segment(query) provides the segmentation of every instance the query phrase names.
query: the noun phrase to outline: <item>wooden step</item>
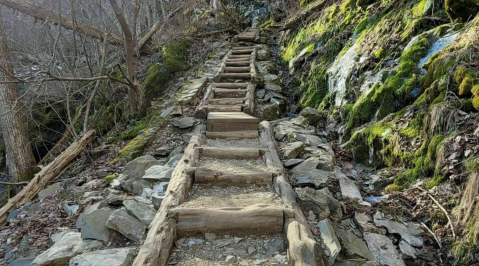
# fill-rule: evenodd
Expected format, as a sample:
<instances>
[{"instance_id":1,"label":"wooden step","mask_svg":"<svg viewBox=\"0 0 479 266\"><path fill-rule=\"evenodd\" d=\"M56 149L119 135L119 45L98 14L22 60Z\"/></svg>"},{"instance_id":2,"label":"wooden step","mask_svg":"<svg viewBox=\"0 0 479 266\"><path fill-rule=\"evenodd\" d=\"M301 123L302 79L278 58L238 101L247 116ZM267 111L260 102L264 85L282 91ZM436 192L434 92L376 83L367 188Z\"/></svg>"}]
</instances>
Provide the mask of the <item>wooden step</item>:
<instances>
[{"instance_id":1,"label":"wooden step","mask_svg":"<svg viewBox=\"0 0 479 266\"><path fill-rule=\"evenodd\" d=\"M206 146L204 147L200 147L196 148L200 153L201 156L204 157L220 159L257 159L265 153L265 151L259 148L247 147L210 147Z\"/></svg>"},{"instance_id":2,"label":"wooden step","mask_svg":"<svg viewBox=\"0 0 479 266\"><path fill-rule=\"evenodd\" d=\"M212 86L218 88L222 88L226 89L230 88L235 89L241 88L246 89L248 87L249 83L211 83Z\"/></svg>"},{"instance_id":3,"label":"wooden step","mask_svg":"<svg viewBox=\"0 0 479 266\"><path fill-rule=\"evenodd\" d=\"M206 133L205 134L207 138L212 139L254 139L259 137L259 134L257 130L248 130L244 131L240 131L220 132L206 131Z\"/></svg>"},{"instance_id":4,"label":"wooden step","mask_svg":"<svg viewBox=\"0 0 479 266\"><path fill-rule=\"evenodd\" d=\"M205 233L226 234L230 235L273 234L282 233L285 220L294 215L289 209L277 206L267 205L255 205L243 208L234 207L228 208L176 208L169 211L168 217L177 220L177 230L178 238L196 235L202 235Z\"/></svg>"},{"instance_id":5,"label":"wooden step","mask_svg":"<svg viewBox=\"0 0 479 266\"><path fill-rule=\"evenodd\" d=\"M246 89L227 89L215 88L214 90L213 88L214 98L244 98L246 95Z\"/></svg>"},{"instance_id":6,"label":"wooden step","mask_svg":"<svg viewBox=\"0 0 479 266\"><path fill-rule=\"evenodd\" d=\"M251 79L251 73L249 72L247 73L223 73L219 76L224 79Z\"/></svg>"},{"instance_id":7,"label":"wooden step","mask_svg":"<svg viewBox=\"0 0 479 266\"><path fill-rule=\"evenodd\" d=\"M206 113L213 112L241 112L242 110L242 105L205 105L204 108L206 111Z\"/></svg>"},{"instance_id":8,"label":"wooden step","mask_svg":"<svg viewBox=\"0 0 479 266\"><path fill-rule=\"evenodd\" d=\"M264 186L272 184L273 178L273 174L270 172L262 171L246 173L232 173L219 171L206 168L196 168L195 171L194 181L199 184L215 186L232 186L232 185L241 187L244 186L252 186L250 185Z\"/></svg>"},{"instance_id":9,"label":"wooden step","mask_svg":"<svg viewBox=\"0 0 479 266\"><path fill-rule=\"evenodd\" d=\"M249 131L256 131L258 128L259 119L250 115L240 112L209 112L207 118L207 131L214 132L226 132Z\"/></svg>"},{"instance_id":10,"label":"wooden step","mask_svg":"<svg viewBox=\"0 0 479 266\"><path fill-rule=\"evenodd\" d=\"M247 50L253 50L254 48L254 46L234 46L233 48L232 46L232 51Z\"/></svg>"},{"instance_id":11,"label":"wooden step","mask_svg":"<svg viewBox=\"0 0 479 266\"><path fill-rule=\"evenodd\" d=\"M244 67L226 67L225 69L225 73L249 73L250 71L250 67L248 66Z\"/></svg>"},{"instance_id":12,"label":"wooden step","mask_svg":"<svg viewBox=\"0 0 479 266\"><path fill-rule=\"evenodd\" d=\"M251 53L247 54L243 54L235 55L231 55L227 58L230 59L247 59L249 60L251 56Z\"/></svg>"},{"instance_id":13,"label":"wooden step","mask_svg":"<svg viewBox=\"0 0 479 266\"><path fill-rule=\"evenodd\" d=\"M248 61L245 61L241 62L225 62L225 64L227 67L230 66L250 66L250 62Z\"/></svg>"},{"instance_id":14,"label":"wooden step","mask_svg":"<svg viewBox=\"0 0 479 266\"><path fill-rule=\"evenodd\" d=\"M208 104L213 105L240 105L244 103L245 99L243 98L218 98L216 99L210 99L208 102Z\"/></svg>"},{"instance_id":15,"label":"wooden step","mask_svg":"<svg viewBox=\"0 0 479 266\"><path fill-rule=\"evenodd\" d=\"M232 55L240 55L247 54L249 57L250 55L254 50L255 49L235 49L237 50L232 50Z\"/></svg>"}]
</instances>

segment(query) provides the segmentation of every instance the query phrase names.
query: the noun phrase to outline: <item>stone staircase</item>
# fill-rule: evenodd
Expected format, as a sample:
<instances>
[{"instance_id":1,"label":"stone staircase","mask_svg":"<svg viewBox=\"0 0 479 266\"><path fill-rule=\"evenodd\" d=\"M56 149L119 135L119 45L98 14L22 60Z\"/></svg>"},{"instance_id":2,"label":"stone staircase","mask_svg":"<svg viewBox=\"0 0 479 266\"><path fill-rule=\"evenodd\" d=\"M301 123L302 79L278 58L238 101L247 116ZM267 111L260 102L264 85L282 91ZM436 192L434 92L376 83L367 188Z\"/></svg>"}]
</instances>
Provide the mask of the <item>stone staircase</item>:
<instances>
[{"instance_id":1,"label":"stone staircase","mask_svg":"<svg viewBox=\"0 0 479 266\"><path fill-rule=\"evenodd\" d=\"M323 265L321 249L315 240L297 202L292 188L285 177L283 167L278 155L270 124L254 117L255 90L257 84L262 81L257 75L255 66L256 54L255 42L265 42L258 29L249 29L234 38L237 42L224 57L217 75L209 83L202 100L195 110L195 118L206 119L206 124L199 126L186 149L182 159L175 169L166 195L159 211L150 227L149 233L133 265L222 265L227 264L244 265Z\"/></svg>"}]
</instances>

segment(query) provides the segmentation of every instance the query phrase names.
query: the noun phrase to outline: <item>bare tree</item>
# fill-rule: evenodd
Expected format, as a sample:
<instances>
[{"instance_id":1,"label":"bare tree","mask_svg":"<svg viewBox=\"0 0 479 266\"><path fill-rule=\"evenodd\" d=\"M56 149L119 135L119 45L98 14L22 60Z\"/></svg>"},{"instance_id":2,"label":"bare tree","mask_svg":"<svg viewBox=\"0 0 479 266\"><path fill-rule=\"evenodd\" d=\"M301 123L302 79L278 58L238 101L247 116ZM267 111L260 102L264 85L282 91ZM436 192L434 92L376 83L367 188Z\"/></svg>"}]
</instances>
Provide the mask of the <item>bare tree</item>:
<instances>
[{"instance_id":1,"label":"bare tree","mask_svg":"<svg viewBox=\"0 0 479 266\"><path fill-rule=\"evenodd\" d=\"M0 124L6 149L6 160L8 169L11 176L10 181L15 182L29 180L33 178L35 171L35 162L32 150L29 141L25 118L22 107L18 100L17 86L14 82L10 84L0 84ZM11 62L9 50L6 37L3 31L3 24L0 17L0 73L2 73L1 81L7 81L11 80L13 75L13 68Z\"/></svg>"}]
</instances>

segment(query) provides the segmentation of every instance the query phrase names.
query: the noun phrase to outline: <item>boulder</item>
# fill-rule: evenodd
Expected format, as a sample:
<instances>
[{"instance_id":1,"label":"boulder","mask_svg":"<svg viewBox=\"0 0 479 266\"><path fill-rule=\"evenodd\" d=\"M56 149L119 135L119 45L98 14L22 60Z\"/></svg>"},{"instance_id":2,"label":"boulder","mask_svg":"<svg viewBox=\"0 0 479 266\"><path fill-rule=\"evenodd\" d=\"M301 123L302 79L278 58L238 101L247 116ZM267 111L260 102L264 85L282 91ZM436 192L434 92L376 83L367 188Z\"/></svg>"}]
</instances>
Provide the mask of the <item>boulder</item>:
<instances>
[{"instance_id":1,"label":"boulder","mask_svg":"<svg viewBox=\"0 0 479 266\"><path fill-rule=\"evenodd\" d=\"M396 248L388 237L383 235L372 233L368 233L364 233L364 238L371 252L376 260L380 265L397 266L404 266L406 265L400 256Z\"/></svg>"},{"instance_id":2,"label":"boulder","mask_svg":"<svg viewBox=\"0 0 479 266\"><path fill-rule=\"evenodd\" d=\"M87 213L86 211L81 218L79 216L77 223L77 227L81 228L81 237L84 239L93 239L100 240L105 242L109 240L110 234L108 227L106 226L106 222L113 212L113 210L108 208L102 209L97 209Z\"/></svg>"},{"instance_id":3,"label":"boulder","mask_svg":"<svg viewBox=\"0 0 479 266\"><path fill-rule=\"evenodd\" d=\"M145 175L143 175L142 179L149 181L158 181L162 182L171 180L171 175L173 171L173 168L169 167L169 166L155 165L146 170Z\"/></svg>"},{"instance_id":4,"label":"boulder","mask_svg":"<svg viewBox=\"0 0 479 266\"><path fill-rule=\"evenodd\" d=\"M278 104L268 104L268 105L262 106L260 111L261 117L262 118L269 120L273 120L277 119L281 117L282 112Z\"/></svg>"},{"instance_id":5,"label":"boulder","mask_svg":"<svg viewBox=\"0 0 479 266\"><path fill-rule=\"evenodd\" d=\"M350 257L354 257L356 255L369 260L374 260L374 257L370 251L366 243L361 239L354 234L351 233L345 230L336 227L335 229L336 233L340 240L346 250L347 253Z\"/></svg>"},{"instance_id":6,"label":"boulder","mask_svg":"<svg viewBox=\"0 0 479 266\"><path fill-rule=\"evenodd\" d=\"M120 248L100 250L89 252L79 255L75 257L70 260L70 266L123 266L127 266L131 265L135 255L135 248L130 248Z\"/></svg>"},{"instance_id":7,"label":"boulder","mask_svg":"<svg viewBox=\"0 0 479 266\"><path fill-rule=\"evenodd\" d=\"M263 89L259 89L261 90L257 90L256 93L256 98L261 99L263 99L265 96L266 91Z\"/></svg>"},{"instance_id":8,"label":"boulder","mask_svg":"<svg viewBox=\"0 0 479 266\"><path fill-rule=\"evenodd\" d=\"M285 148L285 150L283 154L284 159L293 159L297 157L303 150L305 146L304 143L300 142L295 142L288 144Z\"/></svg>"},{"instance_id":9,"label":"boulder","mask_svg":"<svg viewBox=\"0 0 479 266\"><path fill-rule=\"evenodd\" d=\"M270 56L270 54L267 50L261 49L257 51L257 59L260 61L264 61L269 60Z\"/></svg>"},{"instance_id":10,"label":"boulder","mask_svg":"<svg viewBox=\"0 0 479 266\"><path fill-rule=\"evenodd\" d=\"M266 83L264 87L264 89L268 92L273 92L280 93L282 90L281 86L274 84L270 83Z\"/></svg>"},{"instance_id":11,"label":"boulder","mask_svg":"<svg viewBox=\"0 0 479 266\"><path fill-rule=\"evenodd\" d=\"M281 80L280 80L279 76L271 74L267 74L269 75L264 75L263 77L264 83L267 83L279 85L281 84Z\"/></svg>"},{"instance_id":12,"label":"boulder","mask_svg":"<svg viewBox=\"0 0 479 266\"><path fill-rule=\"evenodd\" d=\"M353 180L349 179L344 173L342 173L340 168L336 168L336 175L339 180L339 181L342 197L345 198L353 200L357 200L361 202L362 202L362 197L358 187Z\"/></svg>"},{"instance_id":13,"label":"boulder","mask_svg":"<svg viewBox=\"0 0 479 266\"><path fill-rule=\"evenodd\" d=\"M286 111L287 103L287 101L281 98L278 98L274 97L270 99L270 103L275 104L277 104L280 108L282 112Z\"/></svg>"},{"instance_id":14,"label":"boulder","mask_svg":"<svg viewBox=\"0 0 479 266\"><path fill-rule=\"evenodd\" d=\"M403 240L410 244L411 245L417 247L422 247L423 243L423 239L419 237L413 235L409 230L407 226L402 223L397 222L389 220L384 217L384 214L379 211L375 213L374 218L374 222L376 226L381 227L385 227L389 233L394 234L399 234Z\"/></svg>"},{"instance_id":15,"label":"boulder","mask_svg":"<svg viewBox=\"0 0 479 266\"><path fill-rule=\"evenodd\" d=\"M41 200L53 194L62 189L61 183L56 183L52 185L51 185L46 188L42 190L38 193L38 199Z\"/></svg>"},{"instance_id":16,"label":"boulder","mask_svg":"<svg viewBox=\"0 0 479 266\"><path fill-rule=\"evenodd\" d=\"M296 188L295 190L300 200L302 209L307 212L311 211L321 219L325 219L331 216L335 219L340 219L342 216L342 212L341 203L334 198L331 194L327 188L320 190L316 190L312 188L304 187L306 188Z\"/></svg>"},{"instance_id":17,"label":"boulder","mask_svg":"<svg viewBox=\"0 0 479 266\"><path fill-rule=\"evenodd\" d=\"M296 118L291 119L291 122L295 125L305 128L307 128L309 125L309 121L304 117L300 115L301 116L294 117Z\"/></svg>"},{"instance_id":18,"label":"boulder","mask_svg":"<svg viewBox=\"0 0 479 266\"><path fill-rule=\"evenodd\" d=\"M366 232L381 234L385 235L386 234L386 230L385 229L376 227L373 223L372 219L368 214L359 212L356 212L354 216L354 221L363 234Z\"/></svg>"},{"instance_id":19,"label":"boulder","mask_svg":"<svg viewBox=\"0 0 479 266\"><path fill-rule=\"evenodd\" d=\"M301 116L305 117L308 121L309 125L315 126L315 127L321 122L325 122L327 119L327 113L325 112L321 112L316 109L310 107L306 107L300 112L300 116Z\"/></svg>"},{"instance_id":20,"label":"boulder","mask_svg":"<svg viewBox=\"0 0 479 266\"><path fill-rule=\"evenodd\" d=\"M308 186L313 185L317 188L323 187L329 184L337 178L333 172L326 171L319 169L315 169L319 162L318 158L309 158L303 162L292 169L291 172L297 180L296 184L299 186Z\"/></svg>"},{"instance_id":21,"label":"boulder","mask_svg":"<svg viewBox=\"0 0 479 266\"><path fill-rule=\"evenodd\" d=\"M133 241L138 242L142 240L146 227L146 226L123 210L117 208L112 214L108 220L106 224L108 228L112 229L120 233L128 238Z\"/></svg>"},{"instance_id":22,"label":"boulder","mask_svg":"<svg viewBox=\"0 0 479 266\"><path fill-rule=\"evenodd\" d=\"M258 69L258 72L263 76L269 74L275 73L276 72L276 68L273 62L269 61L260 61L255 63Z\"/></svg>"},{"instance_id":23,"label":"boulder","mask_svg":"<svg viewBox=\"0 0 479 266\"><path fill-rule=\"evenodd\" d=\"M161 147L155 150L155 156L164 157L168 156L173 150L171 147L170 147L165 146Z\"/></svg>"},{"instance_id":24,"label":"boulder","mask_svg":"<svg viewBox=\"0 0 479 266\"><path fill-rule=\"evenodd\" d=\"M138 180L133 182L133 188L132 192L136 195L140 195L144 197L149 197L151 194L151 186L149 182L145 180L141 179L143 180ZM145 196L145 191L150 191L150 193L146 195Z\"/></svg>"},{"instance_id":25,"label":"boulder","mask_svg":"<svg viewBox=\"0 0 479 266\"><path fill-rule=\"evenodd\" d=\"M80 233L74 232L69 232L63 236L60 240L48 249L35 258L32 264L33 266L52 265L66 265L72 257L99 247L103 244L99 241L95 240L82 240Z\"/></svg>"},{"instance_id":26,"label":"boulder","mask_svg":"<svg viewBox=\"0 0 479 266\"><path fill-rule=\"evenodd\" d=\"M172 125L181 129L187 129L193 127L194 123L195 123L195 119L191 117L186 117L182 118L173 122Z\"/></svg>"},{"instance_id":27,"label":"boulder","mask_svg":"<svg viewBox=\"0 0 479 266\"><path fill-rule=\"evenodd\" d=\"M153 193L156 193L160 195L165 195L169 184L169 182L161 182L160 184L156 185L154 189L153 188Z\"/></svg>"},{"instance_id":28,"label":"boulder","mask_svg":"<svg viewBox=\"0 0 479 266\"><path fill-rule=\"evenodd\" d=\"M305 160L301 159L288 159L288 160L284 162L284 167L288 168L291 167L295 166L303 162Z\"/></svg>"},{"instance_id":29,"label":"boulder","mask_svg":"<svg viewBox=\"0 0 479 266\"><path fill-rule=\"evenodd\" d=\"M127 213L135 217L147 226L152 222L156 214L156 210L150 205L138 201L133 199L128 199L123 202L124 207L125 206Z\"/></svg>"},{"instance_id":30,"label":"boulder","mask_svg":"<svg viewBox=\"0 0 479 266\"><path fill-rule=\"evenodd\" d=\"M182 158L183 157L183 153L179 153L181 154L176 154L175 156L171 157L165 165L166 166L170 167L170 168L174 169L179 162Z\"/></svg>"},{"instance_id":31,"label":"boulder","mask_svg":"<svg viewBox=\"0 0 479 266\"><path fill-rule=\"evenodd\" d=\"M332 265L341 251L341 245L337 237L332 222L328 219L327 219L320 221L318 224L319 229L321 233L320 235L322 242L325 246L325 250L324 251L325 255L329 257L329 265Z\"/></svg>"},{"instance_id":32,"label":"boulder","mask_svg":"<svg viewBox=\"0 0 479 266\"><path fill-rule=\"evenodd\" d=\"M152 203L155 209L158 210L160 208L161 204L165 197L165 195L161 195L157 193L153 193L151 196Z\"/></svg>"},{"instance_id":33,"label":"boulder","mask_svg":"<svg viewBox=\"0 0 479 266\"><path fill-rule=\"evenodd\" d=\"M133 183L141 179L144 175L147 169L155 165L159 165L161 163L151 155L145 155L147 156L142 156L135 159L127 164L124 169L122 175L118 179L122 187L127 190L133 192Z\"/></svg>"}]
</instances>

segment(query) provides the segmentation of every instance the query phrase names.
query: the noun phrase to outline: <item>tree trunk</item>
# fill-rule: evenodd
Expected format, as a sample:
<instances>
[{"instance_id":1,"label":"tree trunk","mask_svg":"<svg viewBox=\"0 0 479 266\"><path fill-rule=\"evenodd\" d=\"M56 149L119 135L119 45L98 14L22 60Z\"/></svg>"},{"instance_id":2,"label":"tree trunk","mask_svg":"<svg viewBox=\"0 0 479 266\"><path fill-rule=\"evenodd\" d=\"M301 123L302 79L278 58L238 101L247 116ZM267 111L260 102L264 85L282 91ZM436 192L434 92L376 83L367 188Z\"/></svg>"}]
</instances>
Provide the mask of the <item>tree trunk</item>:
<instances>
[{"instance_id":1,"label":"tree trunk","mask_svg":"<svg viewBox=\"0 0 479 266\"><path fill-rule=\"evenodd\" d=\"M0 124L2 131L3 138L5 143L7 168L11 177L10 181L15 182L20 181L24 181L32 179L36 170L34 157L29 140L25 117L21 104L18 100L17 86L14 82L9 84L0 84ZM11 62L6 36L4 35L2 22L0 17L0 72L2 77L0 81L12 81L13 69Z\"/></svg>"},{"instance_id":2,"label":"tree trunk","mask_svg":"<svg viewBox=\"0 0 479 266\"><path fill-rule=\"evenodd\" d=\"M110 3L115 12L117 18L124 34L124 42L127 65L128 77L131 83L129 90L130 105L132 113L137 113L140 111L141 116L146 112L145 103L140 87L136 78L134 67L135 36L131 31L127 22L116 0L109 0Z\"/></svg>"},{"instance_id":3,"label":"tree trunk","mask_svg":"<svg viewBox=\"0 0 479 266\"><path fill-rule=\"evenodd\" d=\"M79 23L75 23L67 17L62 15L60 16L54 12L48 9L43 8L38 6L25 6L21 4L11 1L4 0L0 0L0 4L15 10L29 15L37 19L50 22L56 24L58 24L67 29L73 30L87 35L93 38L104 40L105 35L102 31L84 24ZM123 43L122 38L112 34L107 35L107 39L110 44L117 45L122 45Z\"/></svg>"}]
</instances>

